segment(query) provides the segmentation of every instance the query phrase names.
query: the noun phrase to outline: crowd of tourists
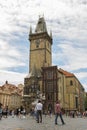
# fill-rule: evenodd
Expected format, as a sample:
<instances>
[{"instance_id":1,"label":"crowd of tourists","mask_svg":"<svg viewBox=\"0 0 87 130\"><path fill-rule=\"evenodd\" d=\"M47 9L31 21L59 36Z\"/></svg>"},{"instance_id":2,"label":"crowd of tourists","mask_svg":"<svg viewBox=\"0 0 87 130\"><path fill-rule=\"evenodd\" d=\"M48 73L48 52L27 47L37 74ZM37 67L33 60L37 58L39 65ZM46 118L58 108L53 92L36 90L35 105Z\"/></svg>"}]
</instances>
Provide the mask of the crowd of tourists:
<instances>
[{"instance_id":1,"label":"crowd of tourists","mask_svg":"<svg viewBox=\"0 0 87 130\"><path fill-rule=\"evenodd\" d=\"M37 104L36 103L35 107L32 107L31 113L30 111L31 116L35 117L37 123L42 123L42 117L43 109L43 105L41 101L40 99ZM57 101L55 105L55 118L54 122L56 126L58 122L58 117L60 117L62 124L63 126L65 123L63 119L62 114L61 106L59 101ZM49 110L44 112L45 117L48 115L51 119L52 115L52 111L50 108Z\"/></svg>"},{"instance_id":2,"label":"crowd of tourists","mask_svg":"<svg viewBox=\"0 0 87 130\"><path fill-rule=\"evenodd\" d=\"M67 113L63 113L60 103L60 101L56 101L54 109L55 109L55 113L51 113L53 112L50 108L47 113L47 111L44 111L44 113L43 112L43 104L41 100L37 100L39 101L33 106L32 107L29 113L26 113L26 109L22 106L21 106L18 108L9 110L8 107L9 106L2 106L4 105L0 104L0 120L3 118L1 117L6 118L9 116L13 116L11 117L14 118L16 116L22 119L22 118L26 118L26 115L30 115L31 116L35 119L37 123L42 123L42 119L43 121L42 117L43 117L42 115L44 114L45 116L45 118L48 114L49 117L52 117L53 114L55 114L54 123L56 126L58 123L58 118L59 116L62 124L63 125L65 125L65 122L63 118L63 114L66 114L64 115L69 116L73 118L78 117L87 117L87 111L85 111L82 113L78 111L72 111L68 112L68 115Z\"/></svg>"},{"instance_id":3,"label":"crowd of tourists","mask_svg":"<svg viewBox=\"0 0 87 130\"><path fill-rule=\"evenodd\" d=\"M22 117L20 116L25 117L26 115L26 111L24 107L20 106L19 108L13 109L9 109L8 106L3 106L1 103L0 108L0 120L3 118L1 117L6 118L9 116L12 116L14 119L14 116L16 116L20 118Z\"/></svg>"}]
</instances>

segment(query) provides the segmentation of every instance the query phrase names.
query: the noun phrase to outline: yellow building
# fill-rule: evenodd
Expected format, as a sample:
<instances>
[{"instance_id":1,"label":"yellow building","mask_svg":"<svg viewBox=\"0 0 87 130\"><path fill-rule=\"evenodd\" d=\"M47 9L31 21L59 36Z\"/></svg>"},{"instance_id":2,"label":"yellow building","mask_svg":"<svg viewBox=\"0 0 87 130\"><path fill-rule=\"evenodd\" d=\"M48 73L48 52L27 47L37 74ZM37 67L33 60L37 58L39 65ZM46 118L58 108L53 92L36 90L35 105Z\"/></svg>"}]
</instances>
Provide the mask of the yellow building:
<instances>
[{"instance_id":1,"label":"yellow building","mask_svg":"<svg viewBox=\"0 0 87 130\"><path fill-rule=\"evenodd\" d=\"M5 91L4 89L1 85L0 90L0 103L4 105L2 106L8 106L10 102L10 92L6 89Z\"/></svg>"},{"instance_id":2,"label":"yellow building","mask_svg":"<svg viewBox=\"0 0 87 130\"><path fill-rule=\"evenodd\" d=\"M12 84L9 84L7 80L6 83L0 87L0 102L4 107L7 106L8 106L9 109L20 107L22 104L21 99L22 101L22 92L24 91L19 89L19 88Z\"/></svg>"},{"instance_id":3,"label":"yellow building","mask_svg":"<svg viewBox=\"0 0 87 130\"><path fill-rule=\"evenodd\" d=\"M44 107L44 109L48 109L47 110L51 108L54 112L54 105L57 99L61 100L61 103L64 110L65 111L77 110L82 111L84 110L84 100L83 102L84 89L80 82L79 81L74 74L68 72L61 69L58 69L57 66L52 66L52 34L51 32L49 36L47 29L46 24L44 17L39 17L39 19L36 26L35 32L32 32L32 28L30 26L29 40L30 44L29 59L29 71L28 75L24 78L24 93L23 97L24 101L24 105L29 109L31 105L31 104L35 99L39 98L39 94L37 93L43 93L41 94L45 96Z\"/></svg>"},{"instance_id":4,"label":"yellow building","mask_svg":"<svg viewBox=\"0 0 87 130\"><path fill-rule=\"evenodd\" d=\"M62 92L62 98L63 106L64 110L69 111L75 110L76 111L80 111L80 112L84 111L84 92L85 92L83 87L77 78L74 74L66 71L62 69L59 69L59 73L62 73L62 76L60 80L63 80L58 83L63 85L61 86L60 84L60 89ZM60 94L61 96L61 91Z\"/></svg>"}]
</instances>

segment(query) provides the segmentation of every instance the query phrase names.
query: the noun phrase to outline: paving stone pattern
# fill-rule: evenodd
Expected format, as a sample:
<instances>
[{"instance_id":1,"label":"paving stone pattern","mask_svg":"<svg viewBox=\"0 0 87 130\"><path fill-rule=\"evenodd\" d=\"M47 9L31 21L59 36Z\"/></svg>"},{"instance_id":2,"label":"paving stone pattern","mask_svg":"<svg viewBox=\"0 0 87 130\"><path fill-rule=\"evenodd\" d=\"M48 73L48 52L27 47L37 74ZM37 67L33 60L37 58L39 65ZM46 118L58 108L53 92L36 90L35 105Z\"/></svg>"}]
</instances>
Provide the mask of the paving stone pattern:
<instances>
[{"instance_id":1,"label":"paving stone pattern","mask_svg":"<svg viewBox=\"0 0 87 130\"><path fill-rule=\"evenodd\" d=\"M54 114L51 118L48 116L45 117L43 114L43 122L41 123L37 123L36 121L33 117L29 116L28 116L25 118L21 118L21 119L17 117L12 118L10 115L8 118L4 118L1 120L0 121L0 130L87 130L87 118L74 118L63 116L64 120L66 124L64 125L61 124L60 118L58 118L58 125L55 125L54 122L55 117Z\"/></svg>"}]
</instances>

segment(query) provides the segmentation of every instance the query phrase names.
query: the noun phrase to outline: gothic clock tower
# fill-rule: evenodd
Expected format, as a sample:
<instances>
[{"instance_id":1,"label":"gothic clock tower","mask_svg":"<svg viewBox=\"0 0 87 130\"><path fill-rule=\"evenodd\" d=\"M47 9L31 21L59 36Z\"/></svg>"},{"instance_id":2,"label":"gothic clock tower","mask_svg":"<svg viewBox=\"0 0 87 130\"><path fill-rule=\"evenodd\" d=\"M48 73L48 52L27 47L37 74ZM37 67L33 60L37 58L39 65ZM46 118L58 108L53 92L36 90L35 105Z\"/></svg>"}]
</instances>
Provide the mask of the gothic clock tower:
<instances>
[{"instance_id":1,"label":"gothic clock tower","mask_svg":"<svg viewBox=\"0 0 87 130\"><path fill-rule=\"evenodd\" d=\"M29 63L29 73L33 72L35 70L37 71L37 75L40 76L41 72L41 67L47 67L52 65L52 53L51 49L52 43L52 36L51 32L50 35L48 34L45 21L44 18L45 17L39 17L38 24L37 22L36 28L34 33L32 33L32 28L30 28L29 38L30 44L30 48Z\"/></svg>"},{"instance_id":2,"label":"gothic clock tower","mask_svg":"<svg viewBox=\"0 0 87 130\"><path fill-rule=\"evenodd\" d=\"M48 34L45 21L44 18L45 17L39 17L39 19L37 23L36 28L34 33L33 34L32 29L30 26L29 40L30 44L29 59L29 71L28 75L24 78L24 97L23 97L26 108L29 108L32 101L33 102L40 94L41 91L42 93L42 85L43 87L42 78L42 67L48 67L52 65L52 36L51 32L50 35Z\"/></svg>"}]
</instances>

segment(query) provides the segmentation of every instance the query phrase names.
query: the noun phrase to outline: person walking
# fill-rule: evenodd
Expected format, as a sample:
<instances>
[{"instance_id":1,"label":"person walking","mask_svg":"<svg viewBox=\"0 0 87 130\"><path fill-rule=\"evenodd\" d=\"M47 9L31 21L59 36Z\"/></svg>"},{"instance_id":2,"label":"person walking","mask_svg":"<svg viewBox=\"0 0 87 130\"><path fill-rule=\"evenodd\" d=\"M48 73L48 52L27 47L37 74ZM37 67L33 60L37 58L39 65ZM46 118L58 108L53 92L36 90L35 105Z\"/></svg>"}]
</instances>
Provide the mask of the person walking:
<instances>
[{"instance_id":1,"label":"person walking","mask_svg":"<svg viewBox=\"0 0 87 130\"><path fill-rule=\"evenodd\" d=\"M36 105L37 113L37 123L40 123L38 122L42 123L42 113L43 103L42 105L41 101L40 99Z\"/></svg>"},{"instance_id":2,"label":"person walking","mask_svg":"<svg viewBox=\"0 0 87 130\"><path fill-rule=\"evenodd\" d=\"M60 118L63 126L65 124L64 120L63 120L61 108L60 101L57 101L55 105L55 125L57 125L58 115Z\"/></svg>"}]
</instances>

